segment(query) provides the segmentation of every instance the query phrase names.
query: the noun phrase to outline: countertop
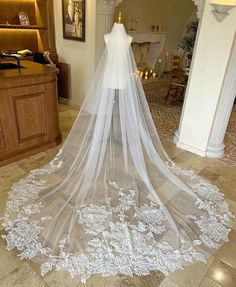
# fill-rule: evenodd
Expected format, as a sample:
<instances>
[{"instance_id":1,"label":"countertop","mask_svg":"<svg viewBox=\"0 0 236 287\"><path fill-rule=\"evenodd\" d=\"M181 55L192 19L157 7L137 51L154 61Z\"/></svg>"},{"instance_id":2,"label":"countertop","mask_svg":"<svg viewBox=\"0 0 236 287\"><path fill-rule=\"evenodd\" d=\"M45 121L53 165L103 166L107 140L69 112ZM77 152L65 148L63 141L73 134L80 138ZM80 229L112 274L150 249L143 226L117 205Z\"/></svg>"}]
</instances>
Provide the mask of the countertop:
<instances>
[{"instance_id":1,"label":"countertop","mask_svg":"<svg viewBox=\"0 0 236 287\"><path fill-rule=\"evenodd\" d=\"M23 66L23 68L9 69L4 70L0 70L0 80L8 78L17 78L22 77L42 75L52 73L57 73L58 69L55 67L50 66L37 63L27 60L21 60L20 63L21 66ZM2 63L6 62L10 63L15 63L15 61L3 60L5 61L1 61Z\"/></svg>"}]
</instances>

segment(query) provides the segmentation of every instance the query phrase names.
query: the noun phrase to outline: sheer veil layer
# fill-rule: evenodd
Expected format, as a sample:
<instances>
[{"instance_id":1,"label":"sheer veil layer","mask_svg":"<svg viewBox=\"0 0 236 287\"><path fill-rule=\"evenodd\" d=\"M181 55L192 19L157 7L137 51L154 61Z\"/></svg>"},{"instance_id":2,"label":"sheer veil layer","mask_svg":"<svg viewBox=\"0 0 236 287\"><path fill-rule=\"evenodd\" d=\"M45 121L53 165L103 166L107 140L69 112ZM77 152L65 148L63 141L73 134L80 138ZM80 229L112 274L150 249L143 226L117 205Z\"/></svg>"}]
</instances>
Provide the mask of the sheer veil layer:
<instances>
[{"instance_id":1,"label":"sheer veil layer","mask_svg":"<svg viewBox=\"0 0 236 287\"><path fill-rule=\"evenodd\" d=\"M33 170L25 177L13 185L10 191L4 218L5 238L9 250L17 248L22 259L30 259L41 264L42 276L51 270L67 270L73 276L78 276L83 283L93 274L101 274L107 276L119 274L130 275L146 275L155 270L161 270L165 275L195 261L204 262L206 257L216 251L224 241L228 240L232 216L222 195L216 187L201 178L192 171L179 168L165 153L153 122L140 80L135 74L137 69L130 46L131 37L127 35L122 24L114 24L111 33L105 36L106 48L90 87L83 105L68 137L56 157L46 166Z\"/></svg>"}]
</instances>

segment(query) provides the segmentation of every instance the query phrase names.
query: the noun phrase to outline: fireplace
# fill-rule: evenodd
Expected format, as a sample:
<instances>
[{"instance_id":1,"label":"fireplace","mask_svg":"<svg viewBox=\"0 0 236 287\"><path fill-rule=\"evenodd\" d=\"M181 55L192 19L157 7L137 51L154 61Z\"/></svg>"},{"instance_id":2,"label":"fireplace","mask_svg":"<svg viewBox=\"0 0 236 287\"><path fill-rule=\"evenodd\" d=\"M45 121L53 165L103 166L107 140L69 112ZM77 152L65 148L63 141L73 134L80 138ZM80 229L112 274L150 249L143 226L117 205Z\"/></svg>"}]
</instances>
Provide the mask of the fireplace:
<instances>
[{"instance_id":1,"label":"fireplace","mask_svg":"<svg viewBox=\"0 0 236 287\"><path fill-rule=\"evenodd\" d=\"M132 46L132 47L137 65L138 69L143 70L147 69L147 68L151 69L156 70L156 65L158 58L160 55L165 45L166 40L167 32L146 32L134 31L130 31L129 34L133 37Z\"/></svg>"}]
</instances>

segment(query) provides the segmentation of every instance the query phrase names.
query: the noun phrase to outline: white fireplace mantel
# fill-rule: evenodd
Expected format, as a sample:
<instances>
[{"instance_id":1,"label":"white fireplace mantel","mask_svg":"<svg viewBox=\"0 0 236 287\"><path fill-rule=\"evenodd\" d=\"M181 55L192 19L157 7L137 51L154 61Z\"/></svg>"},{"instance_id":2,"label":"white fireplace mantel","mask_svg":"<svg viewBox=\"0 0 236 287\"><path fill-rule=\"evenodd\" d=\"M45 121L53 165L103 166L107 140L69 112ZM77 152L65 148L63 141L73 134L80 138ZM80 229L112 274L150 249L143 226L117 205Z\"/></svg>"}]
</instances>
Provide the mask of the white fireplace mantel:
<instances>
[{"instance_id":1,"label":"white fireplace mantel","mask_svg":"<svg viewBox=\"0 0 236 287\"><path fill-rule=\"evenodd\" d=\"M163 47L164 45L166 40L167 32L162 32L138 31L130 31L127 33L133 37L133 43L142 43L146 42L155 43L163 43Z\"/></svg>"},{"instance_id":2,"label":"white fireplace mantel","mask_svg":"<svg viewBox=\"0 0 236 287\"><path fill-rule=\"evenodd\" d=\"M156 65L158 58L162 52L166 42L167 32L163 32L137 31L129 31L128 34L133 37L132 45L133 44L137 44L148 43L149 46L148 53L142 52L143 47L137 47L133 49L134 53L137 64L142 68L143 64L147 67L149 68L156 69Z\"/></svg>"}]
</instances>

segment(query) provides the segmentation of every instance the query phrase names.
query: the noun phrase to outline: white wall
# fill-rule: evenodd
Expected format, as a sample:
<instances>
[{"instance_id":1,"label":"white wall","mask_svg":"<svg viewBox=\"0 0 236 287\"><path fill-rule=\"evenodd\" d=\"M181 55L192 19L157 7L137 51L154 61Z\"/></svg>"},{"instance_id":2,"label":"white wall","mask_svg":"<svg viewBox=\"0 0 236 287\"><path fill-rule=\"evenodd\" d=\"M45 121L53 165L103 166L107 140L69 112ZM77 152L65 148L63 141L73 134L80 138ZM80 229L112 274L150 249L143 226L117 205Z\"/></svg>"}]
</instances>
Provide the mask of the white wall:
<instances>
[{"instance_id":1,"label":"white wall","mask_svg":"<svg viewBox=\"0 0 236 287\"><path fill-rule=\"evenodd\" d=\"M54 15L55 23L56 45L59 57L59 61L67 63L70 65L71 73L70 88L71 86L70 97L71 103L81 106L92 78L96 67L95 57L96 27L96 0L86 0L86 43L63 39L62 22L62 5L61 0L54 0ZM175 49L179 38L189 17L195 8L191 0L174 0L170 1L162 0L125 0L116 8L123 11L123 16L128 25L128 19L135 18L139 18L138 29L143 30L150 30L151 24L160 25L160 30L169 31L166 48L163 52Z\"/></svg>"},{"instance_id":2,"label":"white wall","mask_svg":"<svg viewBox=\"0 0 236 287\"><path fill-rule=\"evenodd\" d=\"M220 99L221 90L225 74L236 29L236 8L232 9L229 16L222 23L218 23L211 11L214 10L207 0L206 3L199 32L197 45L194 56L193 63L186 95L184 109L182 115L182 121L180 127L180 134L178 146L201 155L205 156L209 138L213 125L218 103Z\"/></svg>"},{"instance_id":3,"label":"white wall","mask_svg":"<svg viewBox=\"0 0 236 287\"><path fill-rule=\"evenodd\" d=\"M151 25L160 25L159 31L168 32L166 46L163 51L164 54L167 51L176 51L179 38L181 37L186 24L188 23L190 18L194 20L196 19L196 7L192 0L135 0L124 0L121 4L117 6L115 14L115 19L117 19L118 12L121 11L124 24L126 26L127 32L131 26L131 19L138 19L137 30L144 31L151 31Z\"/></svg>"},{"instance_id":4,"label":"white wall","mask_svg":"<svg viewBox=\"0 0 236 287\"><path fill-rule=\"evenodd\" d=\"M71 74L71 84L70 99L71 103L81 106L94 73L95 65L95 39L96 5L94 5L95 1L90 0L86 1L86 42L81 42L63 39L62 22L62 1L54 0L54 14L55 24L56 44L57 50L59 57L59 62L64 62L70 64Z\"/></svg>"}]
</instances>

